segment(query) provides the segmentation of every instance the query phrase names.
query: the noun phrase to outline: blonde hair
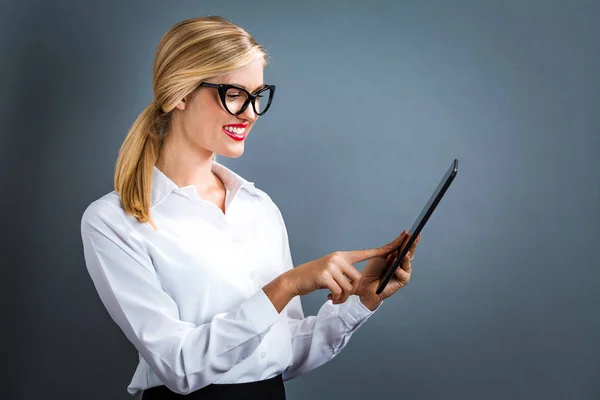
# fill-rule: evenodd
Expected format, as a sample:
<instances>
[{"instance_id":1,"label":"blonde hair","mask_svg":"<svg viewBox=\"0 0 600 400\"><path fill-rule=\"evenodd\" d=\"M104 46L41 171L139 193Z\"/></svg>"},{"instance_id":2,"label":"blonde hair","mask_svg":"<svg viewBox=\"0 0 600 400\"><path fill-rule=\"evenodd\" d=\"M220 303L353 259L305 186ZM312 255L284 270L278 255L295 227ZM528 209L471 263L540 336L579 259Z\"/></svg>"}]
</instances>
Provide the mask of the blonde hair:
<instances>
[{"instance_id":1,"label":"blonde hair","mask_svg":"<svg viewBox=\"0 0 600 400\"><path fill-rule=\"evenodd\" d=\"M116 164L114 180L115 191L119 193L125 212L133 216L141 223L149 222L156 231L156 226L150 215L152 170L159 157L164 134L167 133L172 111L180 101L195 90L201 81L242 68L258 58L262 57L266 67L268 54L247 31L222 17L214 16L207 16L188 19L173 25L160 40L155 55L153 66L153 84L154 100L142 111L133 124L121 146Z\"/></svg>"}]
</instances>

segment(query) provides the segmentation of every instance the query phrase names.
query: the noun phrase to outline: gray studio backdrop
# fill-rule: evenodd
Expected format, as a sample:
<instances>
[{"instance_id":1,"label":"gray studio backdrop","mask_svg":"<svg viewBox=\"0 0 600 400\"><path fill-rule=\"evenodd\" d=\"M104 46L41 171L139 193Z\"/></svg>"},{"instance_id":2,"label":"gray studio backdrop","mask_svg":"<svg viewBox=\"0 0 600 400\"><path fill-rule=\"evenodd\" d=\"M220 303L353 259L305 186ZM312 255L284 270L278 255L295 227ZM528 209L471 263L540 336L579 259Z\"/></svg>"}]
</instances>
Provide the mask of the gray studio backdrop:
<instances>
[{"instance_id":1,"label":"gray studio backdrop","mask_svg":"<svg viewBox=\"0 0 600 400\"><path fill-rule=\"evenodd\" d=\"M328 364L286 384L288 399L600 399L599 239L600 235L600 85L599 1L337 1L267 2L177 1L101 1L4 1L0 18L2 147L3 277L3 399L129 399L126 389L137 362L137 354L105 311L85 270L79 228L81 215L89 203L112 189L113 169L119 147L138 113L151 101L151 62L160 37L174 22L194 16L217 13L247 28L273 56L264 78L278 87L273 108L255 125L241 159L219 159L270 194L284 214L296 266L334 251L382 245L410 226L454 157L460 159L459 174L423 233L410 284L395 295L354 336L346 349ZM314 315L327 297L323 290L302 298L306 315Z\"/></svg>"}]
</instances>

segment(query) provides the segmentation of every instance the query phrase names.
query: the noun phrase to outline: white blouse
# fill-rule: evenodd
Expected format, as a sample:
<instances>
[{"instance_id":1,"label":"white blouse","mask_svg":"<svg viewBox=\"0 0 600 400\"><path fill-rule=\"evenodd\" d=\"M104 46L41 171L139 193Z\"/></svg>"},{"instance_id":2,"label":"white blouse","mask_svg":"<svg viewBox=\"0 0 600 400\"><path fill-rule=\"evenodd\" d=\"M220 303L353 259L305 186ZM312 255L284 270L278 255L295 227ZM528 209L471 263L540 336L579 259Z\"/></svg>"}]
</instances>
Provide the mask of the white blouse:
<instances>
[{"instance_id":1,"label":"white blouse","mask_svg":"<svg viewBox=\"0 0 600 400\"><path fill-rule=\"evenodd\" d=\"M226 167L213 160L213 171L226 185L225 214L214 204L199 197L193 185L179 187L155 166L153 170L151 194L151 214L158 228L157 232L148 224L141 224L122 209L119 195L114 190L90 204L82 215L81 230L86 267L102 302L112 318L139 352L139 363L127 390L132 396L147 388L164 385L176 393L187 394L210 384L237 383L265 380L282 373L285 381L306 373L333 359L347 344L352 335L373 314L354 294L343 304L324 303L316 316L304 316L300 298L296 295L280 314L261 288L293 267L285 224L279 209L267 194Z\"/></svg>"}]
</instances>

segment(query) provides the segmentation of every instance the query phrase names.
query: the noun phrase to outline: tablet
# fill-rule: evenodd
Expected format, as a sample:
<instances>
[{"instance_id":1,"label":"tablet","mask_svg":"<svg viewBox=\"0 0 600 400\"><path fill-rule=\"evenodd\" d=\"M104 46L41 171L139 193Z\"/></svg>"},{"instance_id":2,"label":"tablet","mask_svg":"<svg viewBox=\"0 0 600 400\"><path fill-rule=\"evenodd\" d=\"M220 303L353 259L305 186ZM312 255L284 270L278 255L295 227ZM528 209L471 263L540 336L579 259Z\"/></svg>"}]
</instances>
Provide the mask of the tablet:
<instances>
[{"instance_id":1,"label":"tablet","mask_svg":"<svg viewBox=\"0 0 600 400\"><path fill-rule=\"evenodd\" d=\"M384 290L387 284L392 277L404 258L408 250L420 233L443 196L452 182L457 173L458 165L458 160L456 159L451 163L450 167L418 217L409 232L409 239L402 249L399 249L397 257L389 263L388 267L384 271L381 276L381 281L376 293L379 294Z\"/></svg>"}]
</instances>

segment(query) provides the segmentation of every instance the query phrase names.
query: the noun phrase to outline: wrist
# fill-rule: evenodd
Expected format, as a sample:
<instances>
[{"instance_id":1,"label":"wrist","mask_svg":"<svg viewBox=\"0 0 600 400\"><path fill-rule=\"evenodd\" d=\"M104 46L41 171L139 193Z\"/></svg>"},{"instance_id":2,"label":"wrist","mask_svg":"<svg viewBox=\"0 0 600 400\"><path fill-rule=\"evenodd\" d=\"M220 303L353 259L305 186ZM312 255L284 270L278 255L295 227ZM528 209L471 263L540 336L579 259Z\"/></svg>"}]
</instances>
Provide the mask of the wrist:
<instances>
[{"instance_id":1,"label":"wrist","mask_svg":"<svg viewBox=\"0 0 600 400\"><path fill-rule=\"evenodd\" d=\"M295 286L292 275L288 272L282 274L277 277L276 280L281 289L286 295L290 300L298 295L295 290Z\"/></svg>"},{"instance_id":2,"label":"wrist","mask_svg":"<svg viewBox=\"0 0 600 400\"><path fill-rule=\"evenodd\" d=\"M290 288L289 281L280 275L262 288L264 292L271 301L278 313L281 313L286 306L294 297L293 293Z\"/></svg>"}]
</instances>

